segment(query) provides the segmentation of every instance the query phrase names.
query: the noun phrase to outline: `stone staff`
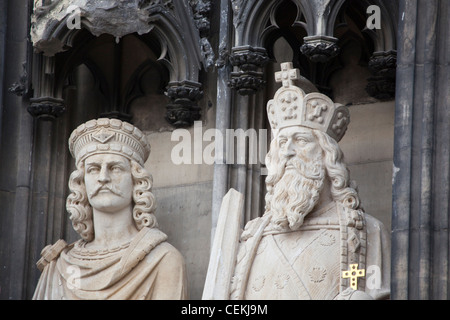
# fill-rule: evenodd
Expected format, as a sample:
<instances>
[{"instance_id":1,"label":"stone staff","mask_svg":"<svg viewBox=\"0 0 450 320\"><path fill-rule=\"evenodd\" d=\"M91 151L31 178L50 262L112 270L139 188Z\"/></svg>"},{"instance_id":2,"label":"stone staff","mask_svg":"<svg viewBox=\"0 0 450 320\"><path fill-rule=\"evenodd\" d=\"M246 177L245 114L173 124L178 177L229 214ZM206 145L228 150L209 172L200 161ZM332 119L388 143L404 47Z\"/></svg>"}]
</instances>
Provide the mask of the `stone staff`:
<instances>
[{"instance_id":1,"label":"stone staff","mask_svg":"<svg viewBox=\"0 0 450 320\"><path fill-rule=\"evenodd\" d=\"M213 245L211 251L209 265L202 298L204 300L229 300L231 278L232 278L235 264L239 238L241 232L240 225L240 220L243 210L244 199L241 193L231 188L223 198L215 235Z\"/></svg>"}]
</instances>

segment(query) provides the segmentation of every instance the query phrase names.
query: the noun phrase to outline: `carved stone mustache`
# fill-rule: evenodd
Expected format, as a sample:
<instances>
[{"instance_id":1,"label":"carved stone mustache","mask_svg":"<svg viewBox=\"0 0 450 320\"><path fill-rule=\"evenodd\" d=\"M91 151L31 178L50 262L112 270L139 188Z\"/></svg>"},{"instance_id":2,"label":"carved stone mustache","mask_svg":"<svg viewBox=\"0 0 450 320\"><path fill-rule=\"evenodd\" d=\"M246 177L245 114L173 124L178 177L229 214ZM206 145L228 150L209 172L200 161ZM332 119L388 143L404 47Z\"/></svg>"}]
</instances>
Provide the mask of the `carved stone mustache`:
<instances>
[{"instance_id":1,"label":"carved stone mustache","mask_svg":"<svg viewBox=\"0 0 450 320\"><path fill-rule=\"evenodd\" d=\"M316 161L312 160L311 162L307 163L296 157L291 157L293 158L284 158L281 164L283 170L283 174L288 167L291 167L302 172L302 175L310 179L321 179L323 176L323 167L314 165ZM305 170L307 168L310 170Z\"/></svg>"},{"instance_id":2,"label":"carved stone mustache","mask_svg":"<svg viewBox=\"0 0 450 320\"><path fill-rule=\"evenodd\" d=\"M89 195L90 198L95 197L99 192L103 190L107 190L114 194L118 195L119 196L123 196L123 193L113 185L111 184L107 185L98 185Z\"/></svg>"}]
</instances>

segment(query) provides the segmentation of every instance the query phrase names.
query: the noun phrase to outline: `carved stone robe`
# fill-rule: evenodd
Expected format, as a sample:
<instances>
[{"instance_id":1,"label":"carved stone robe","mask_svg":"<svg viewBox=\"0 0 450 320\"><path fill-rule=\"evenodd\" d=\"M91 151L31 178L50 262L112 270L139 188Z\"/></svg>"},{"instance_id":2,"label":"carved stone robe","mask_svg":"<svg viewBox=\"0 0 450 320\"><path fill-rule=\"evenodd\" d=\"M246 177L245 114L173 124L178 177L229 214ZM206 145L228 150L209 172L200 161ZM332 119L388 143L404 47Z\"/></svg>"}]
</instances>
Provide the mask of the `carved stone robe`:
<instances>
[{"instance_id":1,"label":"carved stone robe","mask_svg":"<svg viewBox=\"0 0 450 320\"><path fill-rule=\"evenodd\" d=\"M238 252L236 265L231 287L231 299L261 300L266 299L348 299L354 292L366 294L355 294L353 298L362 297L366 298L385 299L389 297L390 270L390 241L384 227L378 220L366 214L345 208L340 204L334 202L321 210L307 215L301 228L296 231L275 229L270 222L270 215L250 221L242 234ZM365 278L358 278L358 290L351 292L349 280L342 278L342 271L349 270L349 265L357 262L359 269L366 268L367 273Z\"/></svg>"},{"instance_id":2,"label":"carved stone robe","mask_svg":"<svg viewBox=\"0 0 450 320\"><path fill-rule=\"evenodd\" d=\"M185 266L183 257L173 246L166 242L167 236L157 229L143 228L130 243L114 249L99 251L95 251L84 248L85 241L80 240L71 245L66 247L51 261L44 268L32 299L41 300L69 299L104 300L108 299L116 300L183 299L187 298Z\"/></svg>"}]
</instances>

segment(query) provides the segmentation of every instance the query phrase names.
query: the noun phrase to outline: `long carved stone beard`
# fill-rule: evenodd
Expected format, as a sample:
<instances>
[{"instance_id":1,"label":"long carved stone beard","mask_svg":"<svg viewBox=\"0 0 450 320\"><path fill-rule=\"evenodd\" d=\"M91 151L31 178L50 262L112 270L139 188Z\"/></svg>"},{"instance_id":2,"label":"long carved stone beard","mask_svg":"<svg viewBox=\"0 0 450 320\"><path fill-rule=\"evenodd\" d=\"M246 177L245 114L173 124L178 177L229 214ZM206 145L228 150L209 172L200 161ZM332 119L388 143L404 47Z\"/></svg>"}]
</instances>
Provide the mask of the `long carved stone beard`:
<instances>
[{"instance_id":1,"label":"long carved stone beard","mask_svg":"<svg viewBox=\"0 0 450 320\"><path fill-rule=\"evenodd\" d=\"M279 172L280 179L275 184L272 189L273 193L270 199L270 210L272 214L272 221L278 228L283 229L288 227L292 230L298 230L303 223L305 216L312 211L319 199L325 177L325 171L321 156L315 159L306 163L297 157L287 162L283 160L277 170L283 170L285 173ZM286 169L285 163L294 167L290 169Z\"/></svg>"}]
</instances>

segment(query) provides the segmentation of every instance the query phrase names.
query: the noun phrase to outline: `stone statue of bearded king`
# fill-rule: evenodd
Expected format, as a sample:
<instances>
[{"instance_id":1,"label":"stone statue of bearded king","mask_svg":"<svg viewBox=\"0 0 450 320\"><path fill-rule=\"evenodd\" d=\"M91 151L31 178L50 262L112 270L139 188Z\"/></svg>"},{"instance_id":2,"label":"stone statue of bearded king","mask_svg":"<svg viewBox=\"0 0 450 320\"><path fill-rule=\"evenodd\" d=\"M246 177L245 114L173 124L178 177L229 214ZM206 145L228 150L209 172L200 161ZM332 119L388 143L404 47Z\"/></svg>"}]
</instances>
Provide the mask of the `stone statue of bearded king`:
<instances>
[{"instance_id":1,"label":"stone statue of bearded king","mask_svg":"<svg viewBox=\"0 0 450 320\"><path fill-rule=\"evenodd\" d=\"M299 72L289 64L282 64L282 71L276 76L283 85L267 105L268 116L274 135L266 161L268 172L266 180L267 191L265 212L263 216L248 222L240 238L234 274L231 280L230 299L385 299L389 297L390 277L390 241L383 224L363 211L357 191L350 183L348 170L343 161L343 154L337 142L342 138L349 122L349 111L345 106L334 103L326 96L317 92L306 94L291 81L299 77Z\"/></svg>"},{"instance_id":2,"label":"stone statue of bearded king","mask_svg":"<svg viewBox=\"0 0 450 320\"><path fill-rule=\"evenodd\" d=\"M66 207L74 228L80 234L81 239L68 246L64 240L59 240L53 245L43 249L41 258L37 264L42 273L32 299L111 299L120 300L155 299L183 299L187 296L184 259L178 251L166 241L167 237L158 227L154 213L155 209L155 198L151 191L152 177L143 166L150 153L150 148L143 133L131 124L115 119L102 119L87 121L74 130L69 140L69 149L76 162L77 169L70 176L69 187L71 192L67 199Z\"/></svg>"}]
</instances>

